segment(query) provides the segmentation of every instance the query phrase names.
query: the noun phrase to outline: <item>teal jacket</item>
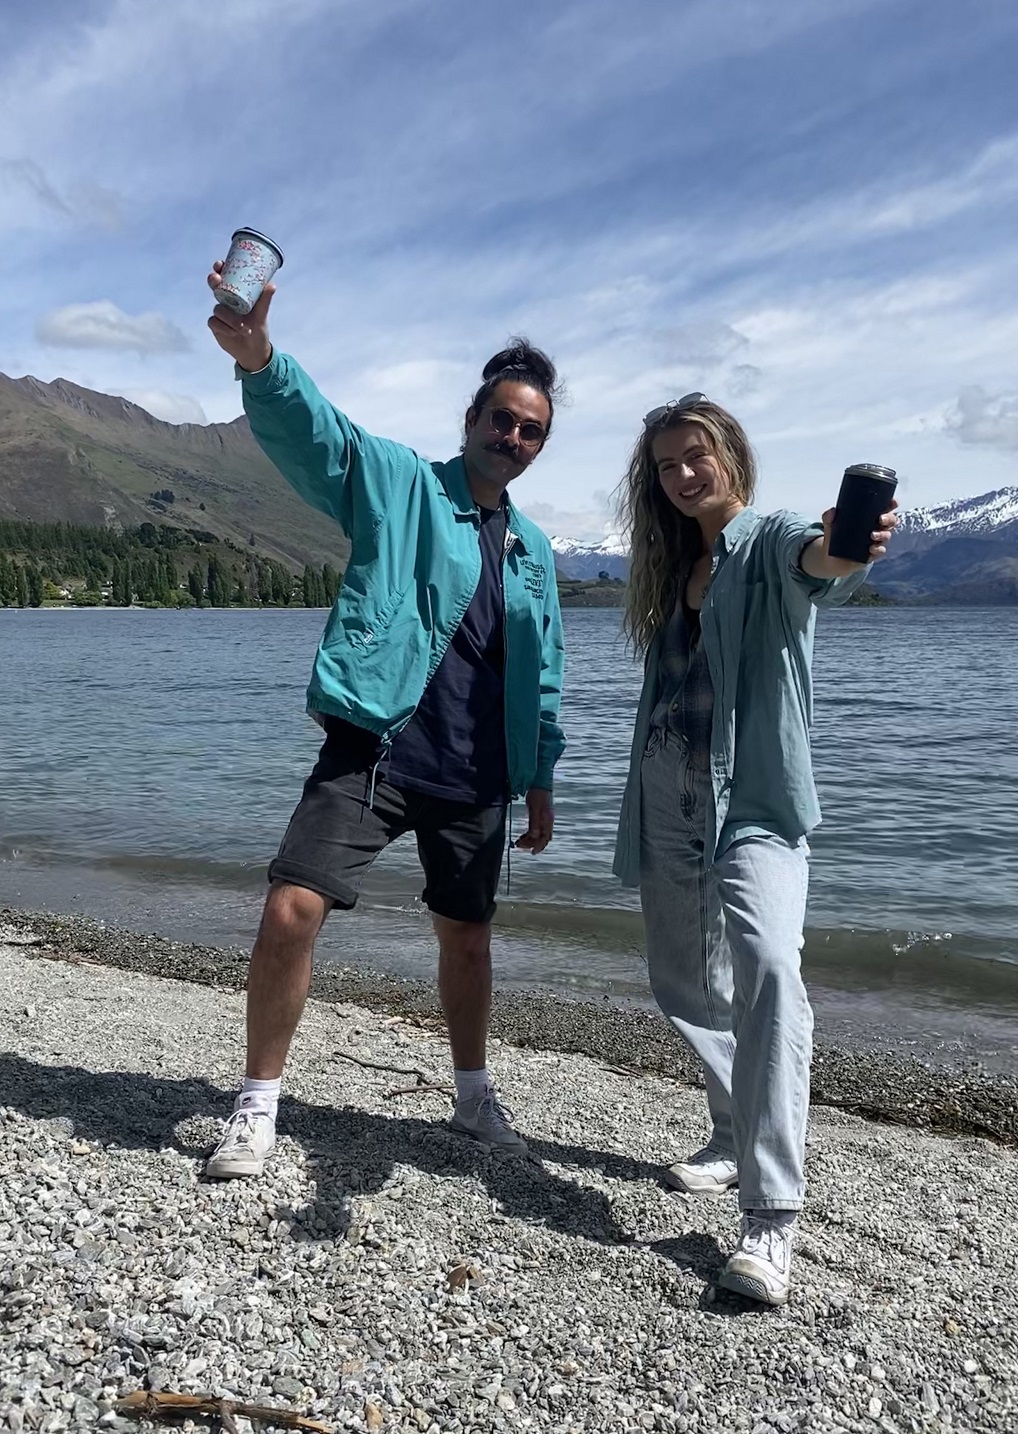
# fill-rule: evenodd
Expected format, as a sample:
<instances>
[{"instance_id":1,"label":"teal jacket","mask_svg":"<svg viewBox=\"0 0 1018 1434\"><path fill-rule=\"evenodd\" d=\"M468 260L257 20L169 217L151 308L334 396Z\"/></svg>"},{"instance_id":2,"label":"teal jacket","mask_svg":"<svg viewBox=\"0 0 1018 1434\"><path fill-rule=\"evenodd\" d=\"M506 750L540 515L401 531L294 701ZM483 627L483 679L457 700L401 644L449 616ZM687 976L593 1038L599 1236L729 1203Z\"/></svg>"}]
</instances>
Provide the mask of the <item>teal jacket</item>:
<instances>
[{"instance_id":1,"label":"teal jacket","mask_svg":"<svg viewBox=\"0 0 1018 1434\"><path fill-rule=\"evenodd\" d=\"M245 408L255 440L302 498L340 523L352 545L343 585L319 645L308 692L308 711L343 718L376 734L386 746L410 719L474 596L480 576L479 519L461 456L444 463L427 461L405 446L369 435L332 406L291 357L276 352L268 366L254 375L240 371ZM511 795L552 786L554 765L566 746L558 719L563 668L563 642L553 554L545 535L510 504L503 564L505 603L505 725Z\"/></svg>"},{"instance_id":2,"label":"teal jacket","mask_svg":"<svg viewBox=\"0 0 1018 1434\"><path fill-rule=\"evenodd\" d=\"M747 507L730 522L717 539L713 555L712 580L701 616L701 631L715 695L711 745L711 772L714 800L705 840L706 866L734 842L751 835L776 835L794 844L820 822L821 814L812 771L809 730L812 719L812 660L816 607L843 604L866 579L870 568L837 580L818 580L806 574L799 563L803 548L823 533L822 526L793 513L779 512L765 516ZM614 871L628 887L640 885L641 766L659 686L660 638L656 638L648 651L615 853Z\"/></svg>"}]
</instances>

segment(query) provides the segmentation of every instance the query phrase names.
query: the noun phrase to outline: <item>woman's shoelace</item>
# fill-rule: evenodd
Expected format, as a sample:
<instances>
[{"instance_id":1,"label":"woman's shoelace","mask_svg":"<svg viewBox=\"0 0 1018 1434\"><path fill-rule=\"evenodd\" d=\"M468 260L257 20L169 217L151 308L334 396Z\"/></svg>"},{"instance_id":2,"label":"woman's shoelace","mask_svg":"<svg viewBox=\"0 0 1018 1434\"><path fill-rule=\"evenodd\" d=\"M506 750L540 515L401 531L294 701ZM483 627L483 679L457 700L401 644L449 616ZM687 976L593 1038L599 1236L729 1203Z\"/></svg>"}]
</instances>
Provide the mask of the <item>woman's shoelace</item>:
<instances>
[{"instance_id":1,"label":"woman's shoelace","mask_svg":"<svg viewBox=\"0 0 1018 1434\"><path fill-rule=\"evenodd\" d=\"M744 1236L740 1242L747 1253L760 1254L770 1262L783 1267L785 1261L790 1231L790 1227L777 1225L764 1218L747 1215Z\"/></svg>"}]
</instances>

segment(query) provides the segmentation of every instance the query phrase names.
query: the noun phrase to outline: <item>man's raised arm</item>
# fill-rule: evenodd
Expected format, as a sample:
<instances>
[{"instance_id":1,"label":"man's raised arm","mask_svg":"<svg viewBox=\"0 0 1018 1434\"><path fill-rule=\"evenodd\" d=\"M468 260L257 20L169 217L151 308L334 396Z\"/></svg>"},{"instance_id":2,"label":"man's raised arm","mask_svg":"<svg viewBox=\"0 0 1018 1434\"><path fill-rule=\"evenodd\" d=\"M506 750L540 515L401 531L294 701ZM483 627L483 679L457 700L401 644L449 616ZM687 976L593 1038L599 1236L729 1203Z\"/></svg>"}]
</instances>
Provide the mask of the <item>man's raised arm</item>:
<instances>
[{"instance_id":1,"label":"man's raised arm","mask_svg":"<svg viewBox=\"0 0 1018 1434\"><path fill-rule=\"evenodd\" d=\"M244 406L255 440L289 483L309 504L335 518L352 539L357 520L385 507L395 486L411 481L416 465L415 455L402 445L370 435L327 401L303 369L288 355L274 351L268 332L268 313L276 286L269 284L246 317L218 304L207 324L219 345L234 361L242 383ZM207 278L213 294L219 286L220 261Z\"/></svg>"}]
</instances>

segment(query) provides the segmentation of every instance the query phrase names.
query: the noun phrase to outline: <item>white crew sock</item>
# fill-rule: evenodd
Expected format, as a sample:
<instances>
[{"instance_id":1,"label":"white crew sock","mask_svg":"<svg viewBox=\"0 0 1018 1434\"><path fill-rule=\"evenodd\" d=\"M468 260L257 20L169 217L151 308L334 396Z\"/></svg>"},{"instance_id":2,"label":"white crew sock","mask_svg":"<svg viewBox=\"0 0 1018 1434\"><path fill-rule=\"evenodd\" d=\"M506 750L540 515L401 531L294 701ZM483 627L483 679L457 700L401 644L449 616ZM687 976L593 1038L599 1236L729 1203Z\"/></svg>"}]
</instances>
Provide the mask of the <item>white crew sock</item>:
<instances>
[{"instance_id":1,"label":"white crew sock","mask_svg":"<svg viewBox=\"0 0 1018 1434\"><path fill-rule=\"evenodd\" d=\"M486 1067L478 1070L454 1070L454 1077L457 1097L457 1101L480 1100L492 1084L489 1073Z\"/></svg>"},{"instance_id":2,"label":"white crew sock","mask_svg":"<svg viewBox=\"0 0 1018 1434\"><path fill-rule=\"evenodd\" d=\"M255 1113L266 1114L275 1122L281 1089L281 1077L274 1080L259 1080L245 1077L241 1091L235 1102L235 1110L243 1109Z\"/></svg>"}]
</instances>

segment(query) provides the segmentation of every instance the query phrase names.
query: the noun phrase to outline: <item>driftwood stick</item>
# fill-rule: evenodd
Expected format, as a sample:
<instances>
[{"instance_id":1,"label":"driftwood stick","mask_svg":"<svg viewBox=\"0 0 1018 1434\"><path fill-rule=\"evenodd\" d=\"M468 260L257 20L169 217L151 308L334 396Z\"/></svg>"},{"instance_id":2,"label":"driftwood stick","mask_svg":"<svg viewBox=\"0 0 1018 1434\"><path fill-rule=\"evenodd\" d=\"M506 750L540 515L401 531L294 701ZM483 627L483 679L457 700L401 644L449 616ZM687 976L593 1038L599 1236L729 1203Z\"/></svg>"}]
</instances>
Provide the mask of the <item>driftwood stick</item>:
<instances>
[{"instance_id":1,"label":"driftwood stick","mask_svg":"<svg viewBox=\"0 0 1018 1434\"><path fill-rule=\"evenodd\" d=\"M338 1050L333 1053L338 1058L356 1064L362 1068L390 1073L417 1077L420 1082L424 1082L428 1080L427 1073L417 1068L406 1068L368 1061Z\"/></svg>"},{"instance_id":2,"label":"driftwood stick","mask_svg":"<svg viewBox=\"0 0 1018 1434\"><path fill-rule=\"evenodd\" d=\"M210 1395L194 1396L161 1391L147 1391L141 1390L118 1400L116 1407L119 1412L132 1417L168 1422L195 1415L218 1421L227 1434L238 1434L234 1415L284 1428L306 1431L310 1434L331 1434L330 1428L291 1409L220 1399Z\"/></svg>"},{"instance_id":3,"label":"driftwood stick","mask_svg":"<svg viewBox=\"0 0 1018 1434\"><path fill-rule=\"evenodd\" d=\"M400 1095L423 1093L436 1093L453 1094L455 1090L454 1086L446 1084L419 1084L412 1086L398 1087L384 1092L383 1099L390 1099Z\"/></svg>"},{"instance_id":4,"label":"driftwood stick","mask_svg":"<svg viewBox=\"0 0 1018 1434\"><path fill-rule=\"evenodd\" d=\"M602 1069L612 1074L627 1077L643 1077L648 1075L656 1075L660 1073L653 1071L649 1071L636 1067L615 1065L604 1062L598 1062Z\"/></svg>"}]
</instances>

